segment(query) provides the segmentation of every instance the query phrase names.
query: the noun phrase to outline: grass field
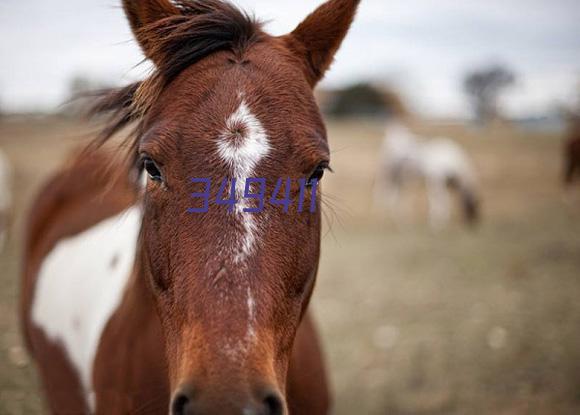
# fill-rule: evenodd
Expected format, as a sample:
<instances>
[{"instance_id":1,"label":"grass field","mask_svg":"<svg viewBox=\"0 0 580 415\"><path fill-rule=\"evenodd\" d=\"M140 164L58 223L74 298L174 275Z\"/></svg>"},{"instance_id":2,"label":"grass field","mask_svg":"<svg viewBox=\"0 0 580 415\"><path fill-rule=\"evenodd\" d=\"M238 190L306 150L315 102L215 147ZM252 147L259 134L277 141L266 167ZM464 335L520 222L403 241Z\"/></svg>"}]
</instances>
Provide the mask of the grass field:
<instances>
[{"instance_id":1,"label":"grass field","mask_svg":"<svg viewBox=\"0 0 580 415\"><path fill-rule=\"evenodd\" d=\"M328 208L319 280L313 306L322 332L334 387L337 415L533 414L552 415L580 413L580 186L566 194L559 183L561 138L555 135L526 133L505 127L485 132L474 132L458 126L423 124L418 129L427 133L448 135L465 145L478 167L484 203L483 223L477 230L466 230L457 219L448 229L434 233L427 226L424 195L419 184L405 199L406 213L404 222L395 226L385 213L370 208L382 128L379 122L329 122L334 174L325 178L325 194L333 209ZM37 389L34 368L21 346L16 313L22 221L37 187L88 130L76 122L56 119L20 119L0 119L0 145L14 162L16 170L16 201L14 231L8 247L0 256L0 414L42 414L42 398Z\"/></svg>"}]
</instances>

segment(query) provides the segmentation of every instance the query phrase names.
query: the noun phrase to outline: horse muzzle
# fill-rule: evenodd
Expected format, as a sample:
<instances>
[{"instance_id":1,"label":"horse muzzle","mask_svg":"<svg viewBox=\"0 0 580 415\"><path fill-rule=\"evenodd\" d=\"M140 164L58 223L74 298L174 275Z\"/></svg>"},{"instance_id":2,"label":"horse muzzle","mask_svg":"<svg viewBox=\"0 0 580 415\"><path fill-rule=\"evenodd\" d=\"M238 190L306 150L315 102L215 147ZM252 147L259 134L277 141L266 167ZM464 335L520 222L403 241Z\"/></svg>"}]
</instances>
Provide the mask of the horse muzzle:
<instances>
[{"instance_id":1,"label":"horse muzzle","mask_svg":"<svg viewBox=\"0 0 580 415\"><path fill-rule=\"evenodd\" d=\"M243 393L235 391L217 393L205 393L201 390L196 389L192 384L185 384L179 387L172 400L170 408L170 415L287 415L286 405L282 396L275 388L256 388L252 393Z\"/></svg>"}]
</instances>

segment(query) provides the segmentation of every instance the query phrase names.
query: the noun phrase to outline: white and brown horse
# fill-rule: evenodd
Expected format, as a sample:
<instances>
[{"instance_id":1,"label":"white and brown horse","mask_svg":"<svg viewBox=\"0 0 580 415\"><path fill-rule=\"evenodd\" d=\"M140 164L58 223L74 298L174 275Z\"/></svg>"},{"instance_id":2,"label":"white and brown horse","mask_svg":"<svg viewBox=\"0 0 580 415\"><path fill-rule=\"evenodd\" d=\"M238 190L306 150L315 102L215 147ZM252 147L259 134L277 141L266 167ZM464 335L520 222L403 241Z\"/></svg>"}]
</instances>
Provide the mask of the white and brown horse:
<instances>
[{"instance_id":1,"label":"white and brown horse","mask_svg":"<svg viewBox=\"0 0 580 415\"><path fill-rule=\"evenodd\" d=\"M128 124L136 126L128 147L131 170L115 164L100 150L86 151L72 161L46 185L33 206L28 225L22 295L23 330L29 351L36 361L51 413L90 413L109 414L148 413L239 415L324 414L329 411L330 400L322 354L307 310L318 268L321 223L318 199L316 213L285 212L278 206L267 206L263 213L249 213L214 205L206 213L192 214L192 178L235 178L242 181L250 177L266 178L270 194L279 177L320 179L330 159L326 133L312 90L328 69L355 15L359 0L329 0L286 36L274 37L264 33L259 23L228 3L215 0L124 0L123 4L134 33L145 54L155 65L155 71L148 80L105 94L94 110L111 114L111 121L100 140L104 141ZM148 176L145 186L136 178L140 169Z\"/></svg>"},{"instance_id":2,"label":"white and brown horse","mask_svg":"<svg viewBox=\"0 0 580 415\"><path fill-rule=\"evenodd\" d=\"M472 225L479 220L480 203L474 166L467 154L455 141L442 137L426 139L413 133L403 120L394 119L389 121L383 143L378 175L375 188L375 199L379 204L385 199L397 218L399 214L401 192L407 183L415 178L419 178L424 181L428 193L430 225L434 229L440 229L448 223L451 215L450 202L450 189L458 191L465 220Z\"/></svg>"}]
</instances>

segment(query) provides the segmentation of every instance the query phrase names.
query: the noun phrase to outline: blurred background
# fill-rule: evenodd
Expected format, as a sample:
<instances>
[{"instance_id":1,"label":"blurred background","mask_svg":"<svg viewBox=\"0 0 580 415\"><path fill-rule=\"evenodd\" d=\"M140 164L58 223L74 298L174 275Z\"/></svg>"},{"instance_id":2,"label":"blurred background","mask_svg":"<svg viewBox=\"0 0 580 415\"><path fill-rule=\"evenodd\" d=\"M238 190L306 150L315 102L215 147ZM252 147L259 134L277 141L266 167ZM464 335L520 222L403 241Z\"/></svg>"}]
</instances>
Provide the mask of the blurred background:
<instances>
[{"instance_id":1,"label":"blurred background","mask_svg":"<svg viewBox=\"0 0 580 415\"><path fill-rule=\"evenodd\" d=\"M325 224L320 274L312 306L322 332L336 400L336 414L400 415L413 414L580 414L580 179L565 184L568 142L579 132L580 94L580 3L576 0L491 0L485 1L363 0L358 18L317 95L328 124L334 174L325 178ZM82 102L69 100L78 93L127 83L147 75L148 67L130 33L120 6L115 0L61 0L56 2L0 0L0 152L0 229L8 229L5 245L0 241L0 325L0 414L43 414L33 365L23 348L16 319L23 220L33 194L70 151L92 136L96 128L79 118ZM274 35L288 32L322 1L307 0L240 0L236 3L269 22L266 27ZM460 207L466 203L460 177L467 176L479 211L478 223L465 226ZM403 147L414 163L399 169L396 157ZM438 179L445 181L444 196L436 196Z\"/></svg>"}]
</instances>

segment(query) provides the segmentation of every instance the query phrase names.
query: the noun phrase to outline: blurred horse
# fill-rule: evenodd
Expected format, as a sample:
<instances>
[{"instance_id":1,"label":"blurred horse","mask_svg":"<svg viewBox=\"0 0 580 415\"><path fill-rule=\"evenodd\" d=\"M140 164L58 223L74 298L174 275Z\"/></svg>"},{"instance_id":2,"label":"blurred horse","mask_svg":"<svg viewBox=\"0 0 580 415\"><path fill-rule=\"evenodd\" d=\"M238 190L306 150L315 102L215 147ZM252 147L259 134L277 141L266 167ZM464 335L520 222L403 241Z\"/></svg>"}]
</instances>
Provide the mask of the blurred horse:
<instances>
[{"instance_id":1,"label":"blurred horse","mask_svg":"<svg viewBox=\"0 0 580 415\"><path fill-rule=\"evenodd\" d=\"M419 178L424 180L427 190L429 203L429 217L432 228L437 229L441 228L449 222L451 213L450 208L450 190L456 190L459 194L464 217L468 224L474 224L479 220L480 206L476 183L476 178L473 165L464 151L458 144L448 138L435 138L426 140L416 135L401 121L392 121L388 123L381 154L380 170L375 190L375 200L379 202L385 199L385 189L388 193L386 199L392 212L399 216L401 192L408 181L414 178Z\"/></svg>"},{"instance_id":2,"label":"blurred horse","mask_svg":"<svg viewBox=\"0 0 580 415\"><path fill-rule=\"evenodd\" d=\"M564 151L564 182L567 186L571 185L576 178L580 178L580 117L577 117L571 120L571 126L568 139L565 144Z\"/></svg>"},{"instance_id":3,"label":"blurred horse","mask_svg":"<svg viewBox=\"0 0 580 415\"><path fill-rule=\"evenodd\" d=\"M2 251L6 241L9 228L9 212L11 208L12 202L11 184L12 178L12 169L7 157L0 149L0 251Z\"/></svg>"}]
</instances>

